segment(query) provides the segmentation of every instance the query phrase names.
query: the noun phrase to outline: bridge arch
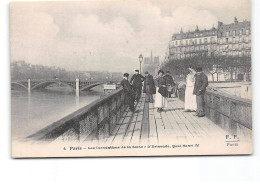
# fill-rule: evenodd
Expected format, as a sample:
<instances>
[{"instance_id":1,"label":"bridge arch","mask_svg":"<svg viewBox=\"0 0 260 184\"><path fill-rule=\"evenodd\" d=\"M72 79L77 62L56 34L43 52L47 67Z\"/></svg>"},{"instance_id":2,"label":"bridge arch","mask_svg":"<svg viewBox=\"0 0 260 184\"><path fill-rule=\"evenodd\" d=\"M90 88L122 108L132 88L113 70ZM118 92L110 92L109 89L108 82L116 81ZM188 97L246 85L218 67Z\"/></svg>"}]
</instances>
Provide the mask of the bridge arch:
<instances>
[{"instance_id":1,"label":"bridge arch","mask_svg":"<svg viewBox=\"0 0 260 184\"><path fill-rule=\"evenodd\" d=\"M60 81L43 81L45 82L41 82L33 86L31 89L32 91L34 89L45 88L50 85L53 84L64 84L64 85L69 87L75 91L75 88L72 86L64 82Z\"/></svg>"},{"instance_id":2,"label":"bridge arch","mask_svg":"<svg viewBox=\"0 0 260 184\"><path fill-rule=\"evenodd\" d=\"M19 86L26 89L27 90L29 88L21 83L17 82L11 82L11 87L14 86Z\"/></svg>"},{"instance_id":3,"label":"bridge arch","mask_svg":"<svg viewBox=\"0 0 260 184\"><path fill-rule=\"evenodd\" d=\"M80 91L86 91L90 89L103 84L104 83L96 83L92 84L85 86L81 88L80 87Z\"/></svg>"}]
</instances>

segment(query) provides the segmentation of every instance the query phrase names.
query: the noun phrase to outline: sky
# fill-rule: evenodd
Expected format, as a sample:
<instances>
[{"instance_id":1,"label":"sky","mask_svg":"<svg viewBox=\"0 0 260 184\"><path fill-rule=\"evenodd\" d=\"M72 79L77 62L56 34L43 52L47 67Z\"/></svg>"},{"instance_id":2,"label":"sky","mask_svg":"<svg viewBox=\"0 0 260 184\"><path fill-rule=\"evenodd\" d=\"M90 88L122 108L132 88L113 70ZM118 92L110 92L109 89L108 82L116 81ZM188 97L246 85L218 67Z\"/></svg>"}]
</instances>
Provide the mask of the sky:
<instances>
[{"instance_id":1,"label":"sky","mask_svg":"<svg viewBox=\"0 0 260 184\"><path fill-rule=\"evenodd\" d=\"M15 2L10 4L10 39L11 61L23 60L29 63L37 65L54 66L64 68L68 70L95 71L126 72L130 72L139 67L138 57L141 53L144 57L150 56L151 50L154 56L159 56L162 61L168 48L167 47L172 35L179 32L182 27L184 31L194 31L197 24L200 29L217 27L217 21L221 21L228 24L233 22L235 15L239 21L246 19L251 21L251 9L250 0L139 0L125 0L96 1L56 2Z\"/></svg>"}]
</instances>

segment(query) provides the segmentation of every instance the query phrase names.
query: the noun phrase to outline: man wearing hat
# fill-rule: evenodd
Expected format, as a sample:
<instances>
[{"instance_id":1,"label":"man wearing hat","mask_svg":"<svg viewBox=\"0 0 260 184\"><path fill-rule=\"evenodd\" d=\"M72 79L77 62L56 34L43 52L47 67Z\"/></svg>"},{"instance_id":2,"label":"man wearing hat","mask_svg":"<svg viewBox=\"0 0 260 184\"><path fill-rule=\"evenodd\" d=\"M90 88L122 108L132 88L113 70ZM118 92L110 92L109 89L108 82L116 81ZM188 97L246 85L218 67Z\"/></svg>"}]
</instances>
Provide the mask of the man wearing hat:
<instances>
[{"instance_id":1,"label":"man wearing hat","mask_svg":"<svg viewBox=\"0 0 260 184\"><path fill-rule=\"evenodd\" d=\"M150 72L146 71L145 74L144 84L143 93L146 93L146 102L154 103L153 102L153 94L157 93L156 92L155 84L153 78L153 76L148 73Z\"/></svg>"},{"instance_id":2,"label":"man wearing hat","mask_svg":"<svg viewBox=\"0 0 260 184\"><path fill-rule=\"evenodd\" d=\"M129 106L130 111L134 112L134 93L132 89L132 87L129 81L128 80L129 75L128 73L124 73L123 78L123 80L121 82L121 86L122 86L124 90L126 95L125 96L125 104Z\"/></svg>"},{"instance_id":3,"label":"man wearing hat","mask_svg":"<svg viewBox=\"0 0 260 184\"><path fill-rule=\"evenodd\" d=\"M197 67L196 72L197 72L195 76L195 83L194 87L193 94L196 95L197 110L197 114L195 114L199 117L201 117L205 116L205 106L204 95L206 91L206 87L208 86L208 78L202 71L202 67Z\"/></svg>"},{"instance_id":4,"label":"man wearing hat","mask_svg":"<svg viewBox=\"0 0 260 184\"><path fill-rule=\"evenodd\" d=\"M168 92L168 97L171 98L171 94L173 94L173 92L175 97L175 88L174 90L175 83L173 77L170 75L170 71L167 71L165 76L164 77L166 81L166 84Z\"/></svg>"},{"instance_id":5,"label":"man wearing hat","mask_svg":"<svg viewBox=\"0 0 260 184\"><path fill-rule=\"evenodd\" d=\"M140 74L139 75L139 70L135 70L135 74L132 77L130 81L131 85L132 84L135 96L135 100L138 101L140 100L142 89L142 82L144 81L144 77Z\"/></svg>"}]
</instances>

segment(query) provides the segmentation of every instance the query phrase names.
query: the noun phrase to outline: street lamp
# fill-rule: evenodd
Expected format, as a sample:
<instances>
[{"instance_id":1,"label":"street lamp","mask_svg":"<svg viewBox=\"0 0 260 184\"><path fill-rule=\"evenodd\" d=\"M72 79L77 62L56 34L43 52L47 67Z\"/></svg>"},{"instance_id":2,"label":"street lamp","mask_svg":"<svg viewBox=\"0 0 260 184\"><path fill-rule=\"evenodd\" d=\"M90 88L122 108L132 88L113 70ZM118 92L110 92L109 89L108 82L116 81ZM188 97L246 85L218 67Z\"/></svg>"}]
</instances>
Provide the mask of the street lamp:
<instances>
[{"instance_id":1,"label":"street lamp","mask_svg":"<svg viewBox=\"0 0 260 184\"><path fill-rule=\"evenodd\" d=\"M140 75L141 73L141 64L143 60L143 57L141 53L139 56L140 68Z\"/></svg>"}]
</instances>

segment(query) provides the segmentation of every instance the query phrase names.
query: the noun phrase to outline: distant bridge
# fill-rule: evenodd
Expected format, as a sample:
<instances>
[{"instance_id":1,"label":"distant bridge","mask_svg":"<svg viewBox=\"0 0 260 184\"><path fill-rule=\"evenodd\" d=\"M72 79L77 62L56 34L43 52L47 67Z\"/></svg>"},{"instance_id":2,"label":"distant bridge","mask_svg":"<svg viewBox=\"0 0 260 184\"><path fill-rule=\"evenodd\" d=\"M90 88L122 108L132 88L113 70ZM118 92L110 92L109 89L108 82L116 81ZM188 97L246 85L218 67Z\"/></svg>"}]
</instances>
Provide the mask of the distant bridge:
<instances>
[{"instance_id":1,"label":"distant bridge","mask_svg":"<svg viewBox=\"0 0 260 184\"><path fill-rule=\"evenodd\" d=\"M107 83L112 83L112 81L81 81L78 79L74 80L76 81L64 80L55 79L53 80L32 80L28 79L26 82L26 80L14 81L11 82L11 86L19 86L29 91L39 89L43 89L51 85L55 84L67 86L69 87L77 93L75 94L79 94L80 91L86 91L94 87Z\"/></svg>"}]
</instances>

